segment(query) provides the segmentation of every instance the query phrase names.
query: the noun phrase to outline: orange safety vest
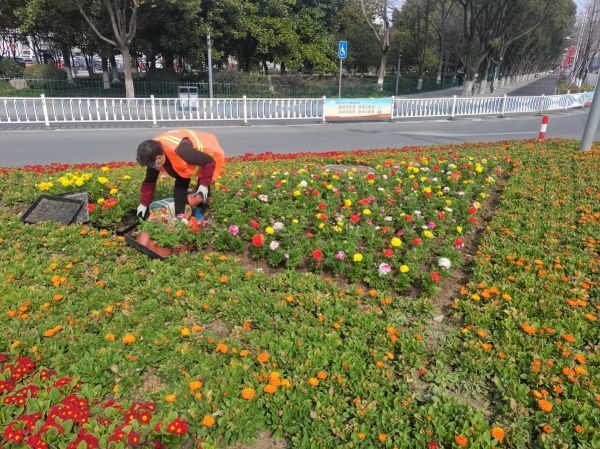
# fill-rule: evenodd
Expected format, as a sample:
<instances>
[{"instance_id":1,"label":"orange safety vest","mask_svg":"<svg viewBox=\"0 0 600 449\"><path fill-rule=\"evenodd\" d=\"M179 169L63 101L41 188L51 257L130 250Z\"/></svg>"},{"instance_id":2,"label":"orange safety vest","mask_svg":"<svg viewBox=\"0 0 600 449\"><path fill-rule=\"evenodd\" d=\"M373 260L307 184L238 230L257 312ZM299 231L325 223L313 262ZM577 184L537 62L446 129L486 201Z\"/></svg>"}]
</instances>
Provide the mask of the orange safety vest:
<instances>
[{"instance_id":1,"label":"orange safety vest","mask_svg":"<svg viewBox=\"0 0 600 449\"><path fill-rule=\"evenodd\" d=\"M175 150L178 146L183 138L187 137L191 142L194 149L204 152L212 156L215 161L215 171L213 177L214 180L220 175L224 162L224 151L221 147L215 135L186 129L180 129L162 133L152 139L161 143L163 149L173 168L181 177L190 179L201 170L201 166L189 164L176 154ZM160 171L166 171L164 167L160 167Z\"/></svg>"}]
</instances>

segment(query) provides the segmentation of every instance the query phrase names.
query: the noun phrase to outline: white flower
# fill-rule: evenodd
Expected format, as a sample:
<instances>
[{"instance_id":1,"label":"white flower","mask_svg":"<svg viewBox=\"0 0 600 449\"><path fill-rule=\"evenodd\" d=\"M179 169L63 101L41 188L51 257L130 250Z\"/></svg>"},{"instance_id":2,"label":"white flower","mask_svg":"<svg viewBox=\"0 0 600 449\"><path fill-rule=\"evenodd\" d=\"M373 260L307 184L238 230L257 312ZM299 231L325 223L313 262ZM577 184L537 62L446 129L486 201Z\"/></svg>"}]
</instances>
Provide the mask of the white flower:
<instances>
[{"instance_id":1,"label":"white flower","mask_svg":"<svg viewBox=\"0 0 600 449\"><path fill-rule=\"evenodd\" d=\"M465 192L464 191L461 191L457 192L457 195L460 196L464 196L465 194Z\"/></svg>"},{"instance_id":2,"label":"white flower","mask_svg":"<svg viewBox=\"0 0 600 449\"><path fill-rule=\"evenodd\" d=\"M419 216L423 215L421 214L423 213L419 210L414 210L414 215Z\"/></svg>"},{"instance_id":3,"label":"white flower","mask_svg":"<svg viewBox=\"0 0 600 449\"><path fill-rule=\"evenodd\" d=\"M271 250L275 250L279 248L280 244L280 243L274 240L270 243L269 247Z\"/></svg>"},{"instance_id":4,"label":"white flower","mask_svg":"<svg viewBox=\"0 0 600 449\"><path fill-rule=\"evenodd\" d=\"M438 261L438 266L445 269L450 269L452 265L450 260L447 258L439 258Z\"/></svg>"},{"instance_id":5,"label":"white flower","mask_svg":"<svg viewBox=\"0 0 600 449\"><path fill-rule=\"evenodd\" d=\"M447 186L443 188L443 192L445 193L449 193L450 191L450 187L447 187Z\"/></svg>"},{"instance_id":6,"label":"white flower","mask_svg":"<svg viewBox=\"0 0 600 449\"><path fill-rule=\"evenodd\" d=\"M277 231L282 230L284 228L284 224L280 222L275 222L273 225L273 229Z\"/></svg>"},{"instance_id":7,"label":"white flower","mask_svg":"<svg viewBox=\"0 0 600 449\"><path fill-rule=\"evenodd\" d=\"M393 217L389 216L385 216L383 220L387 222L389 222L393 221Z\"/></svg>"},{"instance_id":8,"label":"white flower","mask_svg":"<svg viewBox=\"0 0 600 449\"><path fill-rule=\"evenodd\" d=\"M268 196L264 194L262 194L258 196L258 198L259 200L264 202L268 202Z\"/></svg>"},{"instance_id":9,"label":"white flower","mask_svg":"<svg viewBox=\"0 0 600 449\"><path fill-rule=\"evenodd\" d=\"M307 187L307 182L305 180L301 181L298 185L298 187L305 188Z\"/></svg>"},{"instance_id":10,"label":"white flower","mask_svg":"<svg viewBox=\"0 0 600 449\"><path fill-rule=\"evenodd\" d=\"M380 188L379 186L378 191L383 191L381 192L385 191L385 189L381 187Z\"/></svg>"}]
</instances>

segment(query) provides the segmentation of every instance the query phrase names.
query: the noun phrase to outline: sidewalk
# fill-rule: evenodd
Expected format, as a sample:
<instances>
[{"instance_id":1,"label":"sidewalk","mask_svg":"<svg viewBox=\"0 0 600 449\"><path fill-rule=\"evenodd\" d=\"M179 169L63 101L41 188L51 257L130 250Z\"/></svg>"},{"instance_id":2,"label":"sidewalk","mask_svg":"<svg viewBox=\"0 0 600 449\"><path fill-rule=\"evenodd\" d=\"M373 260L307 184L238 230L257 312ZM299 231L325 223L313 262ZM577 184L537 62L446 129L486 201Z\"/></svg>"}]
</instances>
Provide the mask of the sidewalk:
<instances>
[{"instance_id":1,"label":"sidewalk","mask_svg":"<svg viewBox=\"0 0 600 449\"><path fill-rule=\"evenodd\" d=\"M538 77L505 86L500 88L496 88L493 93L489 92L489 83L486 89L486 93L472 95L475 97L494 97L508 95L512 92L522 88L545 78L546 77ZM456 96L462 96L463 90L463 86L425 92L418 94L402 95L396 98L440 98ZM478 91L478 84L476 88Z\"/></svg>"}]
</instances>

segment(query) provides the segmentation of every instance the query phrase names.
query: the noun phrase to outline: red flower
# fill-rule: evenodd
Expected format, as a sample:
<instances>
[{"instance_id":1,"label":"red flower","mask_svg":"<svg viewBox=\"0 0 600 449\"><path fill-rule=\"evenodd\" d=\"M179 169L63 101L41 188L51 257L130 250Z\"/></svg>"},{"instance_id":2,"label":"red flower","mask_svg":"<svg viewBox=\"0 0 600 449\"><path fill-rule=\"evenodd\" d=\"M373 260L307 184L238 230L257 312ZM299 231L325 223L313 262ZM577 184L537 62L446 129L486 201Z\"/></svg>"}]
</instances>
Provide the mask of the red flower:
<instances>
[{"instance_id":1,"label":"red flower","mask_svg":"<svg viewBox=\"0 0 600 449\"><path fill-rule=\"evenodd\" d=\"M258 247L259 247L263 246L264 242L264 236L261 234L257 234L252 237L252 242L253 246Z\"/></svg>"},{"instance_id":2,"label":"red flower","mask_svg":"<svg viewBox=\"0 0 600 449\"><path fill-rule=\"evenodd\" d=\"M367 179L369 180L373 180L375 179L375 175L374 173L370 173L367 175Z\"/></svg>"},{"instance_id":3,"label":"red flower","mask_svg":"<svg viewBox=\"0 0 600 449\"><path fill-rule=\"evenodd\" d=\"M307 238L313 238L314 236L314 234L310 232L307 232L306 235Z\"/></svg>"},{"instance_id":4,"label":"red flower","mask_svg":"<svg viewBox=\"0 0 600 449\"><path fill-rule=\"evenodd\" d=\"M478 211L477 210L475 207L470 207L469 210L469 214L473 215L474 214Z\"/></svg>"},{"instance_id":5,"label":"red flower","mask_svg":"<svg viewBox=\"0 0 600 449\"><path fill-rule=\"evenodd\" d=\"M327 204L323 203L321 203L318 205L318 209L321 211L326 209L327 208Z\"/></svg>"},{"instance_id":6,"label":"red flower","mask_svg":"<svg viewBox=\"0 0 600 449\"><path fill-rule=\"evenodd\" d=\"M133 446L138 446L141 442L140 435L136 432L133 430L131 430L128 435L127 438L129 444Z\"/></svg>"},{"instance_id":7,"label":"red flower","mask_svg":"<svg viewBox=\"0 0 600 449\"><path fill-rule=\"evenodd\" d=\"M317 261L317 266L319 266L321 264L323 256L322 250L320 248L316 248L311 254L313 258Z\"/></svg>"},{"instance_id":8,"label":"red flower","mask_svg":"<svg viewBox=\"0 0 600 449\"><path fill-rule=\"evenodd\" d=\"M462 250L464 246L464 244L461 238L456 238L455 241L455 245L458 250Z\"/></svg>"},{"instance_id":9,"label":"red flower","mask_svg":"<svg viewBox=\"0 0 600 449\"><path fill-rule=\"evenodd\" d=\"M182 435L186 433L189 429L189 427L188 423L184 420L180 418L177 418L171 422L167 427L167 431L172 434L175 435Z\"/></svg>"},{"instance_id":10,"label":"red flower","mask_svg":"<svg viewBox=\"0 0 600 449\"><path fill-rule=\"evenodd\" d=\"M252 219L248 221L250 225L253 229L258 229L260 226L258 222L256 220Z\"/></svg>"},{"instance_id":11,"label":"red flower","mask_svg":"<svg viewBox=\"0 0 600 449\"><path fill-rule=\"evenodd\" d=\"M391 248L387 248L383 250L384 256L389 258L393 256L394 254L393 250Z\"/></svg>"},{"instance_id":12,"label":"red flower","mask_svg":"<svg viewBox=\"0 0 600 449\"><path fill-rule=\"evenodd\" d=\"M94 211L96 208L96 204L94 203L89 203L87 207L87 211L90 213L94 212Z\"/></svg>"},{"instance_id":13,"label":"red flower","mask_svg":"<svg viewBox=\"0 0 600 449\"><path fill-rule=\"evenodd\" d=\"M404 216L404 220L407 222L412 222L413 220L413 216L408 214Z\"/></svg>"},{"instance_id":14,"label":"red flower","mask_svg":"<svg viewBox=\"0 0 600 449\"><path fill-rule=\"evenodd\" d=\"M116 199L111 197L111 198L106 199L102 206L102 209L105 210L110 209L108 208L112 207L117 204L117 200Z\"/></svg>"},{"instance_id":15,"label":"red flower","mask_svg":"<svg viewBox=\"0 0 600 449\"><path fill-rule=\"evenodd\" d=\"M440 449L441 447L440 443L436 441L433 441L428 443L428 449Z\"/></svg>"},{"instance_id":16,"label":"red flower","mask_svg":"<svg viewBox=\"0 0 600 449\"><path fill-rule=\"evenodd\" d=\"M440 282L441 278L440 274L437 272L432 272L431 274L431 278L433 282L438 283Z\"/></svg>"},{"instance_id":17,"label":"red flower","mask_svg":"<svg viewBox=\"0 0 600 449\"><path fill-rule=\"evenodd\" d=\"M423 243L422 239L418 238L414 238L412 242L413 242L413 245L417 246Z\"/></svg>"},{"instance_id":18,"label":"red flower","mask_svg":"<svg viewBox=\"0 0 600 449\"><path fill-rule=\"evenodd\" d=\"M438 215L439 219L444 220L446 216L444 212L438 212Z\"/></svg>"},{"instance_id":19,"label":"red flower","mask_svg":"<svg viewBox=\"0 0 600 449\"><path fill-rule=\"evenodd\" d=\"M351 221L356 224L361 220L360 216L357 214L351 214L350 217Z\"/></svg>"}]
</instances>

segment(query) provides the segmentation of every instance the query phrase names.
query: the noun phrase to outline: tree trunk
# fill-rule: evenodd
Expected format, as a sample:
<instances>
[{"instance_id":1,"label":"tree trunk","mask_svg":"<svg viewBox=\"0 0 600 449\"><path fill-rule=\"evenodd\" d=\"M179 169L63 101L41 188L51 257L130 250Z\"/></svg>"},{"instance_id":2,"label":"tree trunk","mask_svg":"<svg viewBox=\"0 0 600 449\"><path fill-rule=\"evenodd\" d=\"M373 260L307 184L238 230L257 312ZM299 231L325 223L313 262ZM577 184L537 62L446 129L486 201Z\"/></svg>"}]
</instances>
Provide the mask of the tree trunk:
<instances>
[{"instance_id":1,"label":"tree trunk","mask_svg":"<svg viewBox=\"0 0 600 449\"><path fill-rule=\"evenodd\" d=\"M285 75L286 71L285 61L281 61L280 69L280 73L281 75Z\"/></svg>"},{"instance_id":2,"label":"tree trunk","mask_svg":"<svg viewBox=\"0 0 600 449\"><path fill-rule=\"evenodd\" d=\"M70 57L70 51L69 47L65 45L61 45L61 50L64 62L64 67L67 74L67 78L69 83L73 84L74 83L74 79L72 69Z\"/></svg>"},{"instance_id":3,"label":"tree trunk","mask_svg":"<svg viewBox=\"0 0 600 449\"><path fill-rule=\"evenodd\" d=\"M174 68L174 55L169 53L165 54L164 55L164 68L167 69L173 70Z\"/></svg>"},{"instance_id":4,"label":"tree trunk","mask_svg":"<svg viewBox=\"0 0 600 449\"><path fill-rule=\"evenodd\" d=\"M89 56L88 56L84 54L84 60L86 64L86 68L88 73L89 78L92 79L93 77L93 55Z\"/></svg>"},{"instance_id":5,"label":"tree trunk","mask_svg":"<svg viewBox=\"0 0 600 449\"><path fill-rule=\"evenodd\" d=\"M125 82L126 98L135 98L134 84L133 83L131 61L131 57L128 45L122 45L121 50L123 61L125 78Z\"/></svg>"},{"instance_id":6,"label":"tree trunk","mask_svg":"<svg viewBox=\"0 0 600 449\"><path fill-rule=\"evenodd\" d=\"M486 90L487 85L487 81L489 73L489 70L491 62L490 58L487 58L487 60L482 79L481 80L479 91L479 94L484 94Z\"/></svg>"},{"instance_id":7,"label":"tree trunk","mask_svg":"<svg viewBox=\"0 0 600 449\"><path fill-rule=\"evenodd\" d=\"M470 80L465 79L464 84L462 96L465 97L471 97L473 92L474 80L470 79Z\"/></svg>"},{"instance_id":8,"label":"tree trunk","mask_svg":"<svg viewBox=\"0 0 600 449\"><path fill-rule=\"evenodd\" d=\"M377 88L379 91L383 91L383 85L386 72L387 62L387 58L389 50L389 48L386 49L382 51L378 73Z\"/></svg>"},{"instance_id":9,"label":"tree trunk","mask_svg":"<svg viewBox=\"0 0 600 449\"><path fill-rule=\"evenodd\" d=\"M272 79L270 73L269 73L267 64L265 60L262 61L262 63L265 76L266 75L268 83L268 88L270 93L273 93L274 91L274 87L272 83Z\"/></svg>"},{"instance_id":10,"label":"tree trunk","mask_svg":"<svg viewBox=\"0 0 600 449\"><path fill-rule=\"evenodd\" d=\"M104 57L101 57L102 74L103 84L103 89L110 89L110 82L108 66L108 58Z\"/></svg>"},{"instance_id":11,"label":"tree trunk","mask_svg":"<svg viewBox=\"0 0 600 449\"><path fill-rule=\"evenodd\" d=\"M110 81L114 84L119 84L120 82L118 67L114 54L111 54L109 58L110 58L112 81Z\"/></svg>"}]
</instances>

